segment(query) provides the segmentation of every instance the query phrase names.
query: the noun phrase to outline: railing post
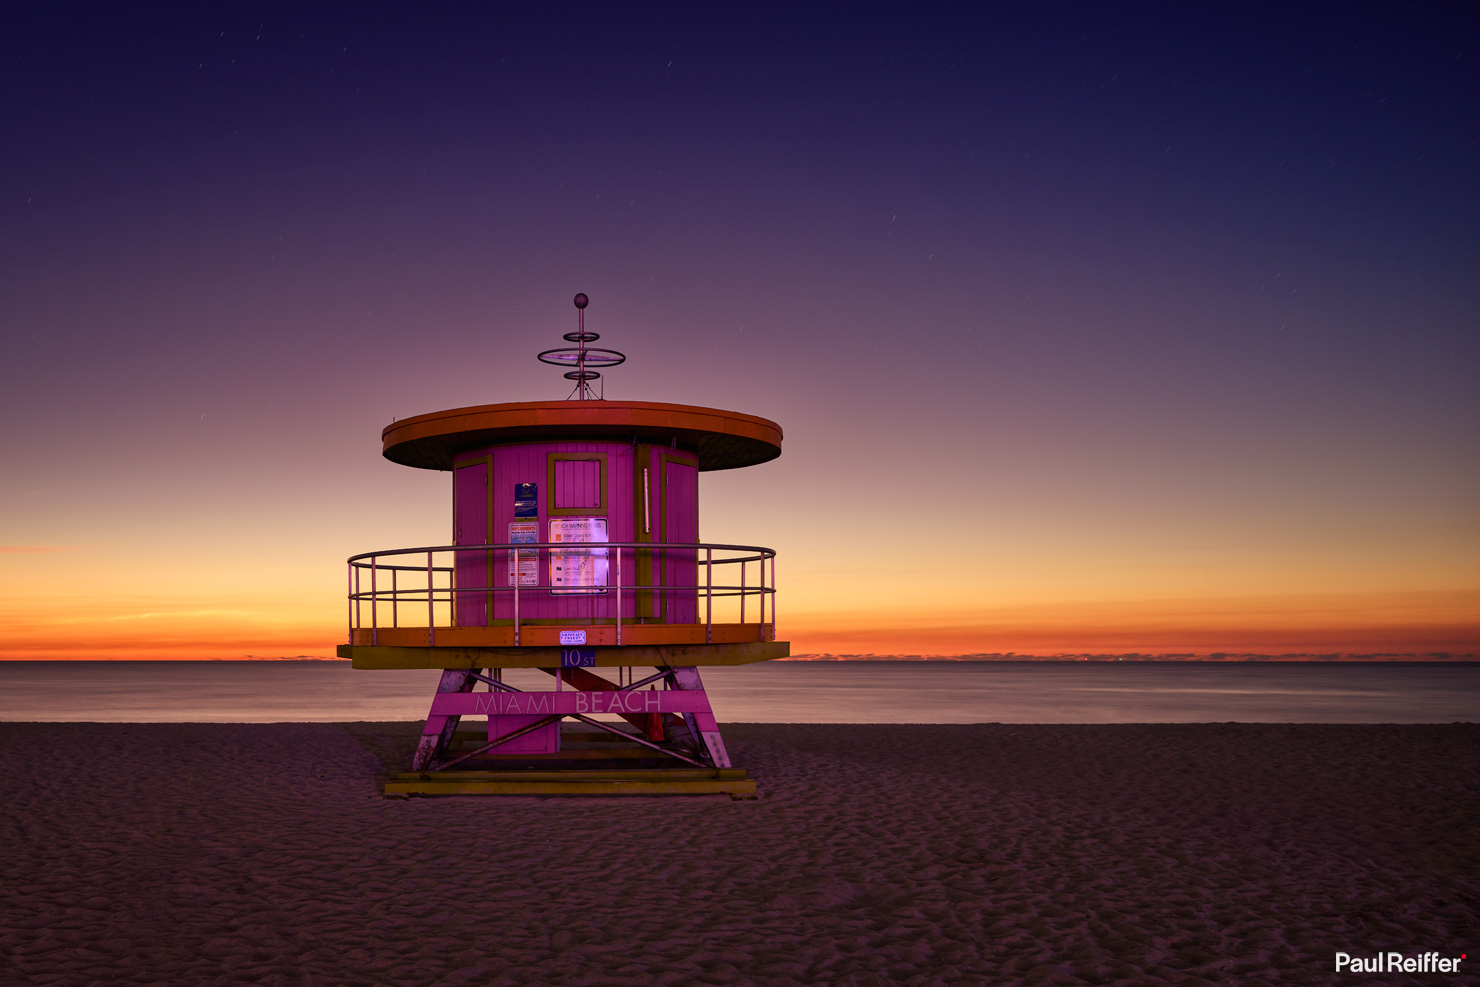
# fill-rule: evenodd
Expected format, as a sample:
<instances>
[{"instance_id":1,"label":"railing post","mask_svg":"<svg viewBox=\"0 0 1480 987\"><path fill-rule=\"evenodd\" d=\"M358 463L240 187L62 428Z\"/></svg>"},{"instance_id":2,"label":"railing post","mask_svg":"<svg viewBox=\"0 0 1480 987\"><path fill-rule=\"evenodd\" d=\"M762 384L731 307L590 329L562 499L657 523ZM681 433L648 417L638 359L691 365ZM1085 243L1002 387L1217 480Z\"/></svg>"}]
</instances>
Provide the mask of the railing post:
<instances>
[{"instance_id":1,"label":"railing post","mask_svg":"<svg viewBox=\"0 0 1480 987\"><path fill-rule=\"evenodd\" d=\"M771 629L770 640L775 640L776 634L776 602L774 598L776 591L775 560L775 554L771 555L771 583L773 598L771 608Z\"/></svg>"},{"instance_id":2,"label":"railing post","mask_svg":"<svg viewBox=\"0 0 1480 987\"><path fill-rule=\"evenodd\" d=\"M706 548L706 643L712 643L712 556L713 548Z\"/></svg>"},{"instance_id":3,"label":"railing post","mask_svg":"<svg viewBox=\"0 0 1480 987\"><path fill-rule=\"evenodd\" d=\"M616 645L622 647L622 602L621 598L622 578L622 550L620 546L616 549Z\"/></svg>"},{"instance_id":4,"label":"railing post","mask_svg":"<svg viewBox=\"0 0 1480 987\"><path fill-rule=\"evenodd\" d=\"M373 647L378 644L378 612L377 569L378 557L372 555L371 560L372 606L372 638L371 643Z\"/></svg>"},{"instance_id":5,"label":"railing post","mask_svg":"<svg viewBox=\"0 0 1480 987\"><path fill-rule=\"evenodd\" d=\"M348 566L347 571L347 644L353 646L354 618L354 588L353 584L354 564L351 560Z\"/></svg>"},{"instance_id":6,"label":"railing post","mask_svg":"<svg viewBox=\"0 0 1480 987\"><path fill-rule=\"evenodd\" d=\"M740 610L739 621L743 628L745 622L746 584L746 563L742 556L740 575Z\"/></svg>"},{"instance_id":7,"label":"railing post","mask_svg":"<svg viewBox=\"0 0 1480 987\"><path fill-rule=\"evenodd\" d=\"M427 576L428 624L429 646L435 646L434 592L433 552L429 551L427 555Z\"/></svg>"},{"instance_id":8,"label":"railing post","mask_svg":"<svg viewBox=\"0 0 1480 987\"><path fill-rule=\"evenodd\" d=\"M766 592L766 562L764 552L762 552L759 561L760 578L759 583L759 605L760 609L759 620L760 627L759 632L762 641L765 636L766 612L767 599Z\"/></svg>"},{"instance_id":9,"label":"railing post","mask_svg":"<svg viewBox=\"0 0 1480 987\"><path fill-rule=\"evenodd\" d=\"M513 604L514 634L514 647L520 647L520 622L519 591L522 580L520 569L520 550L516 548L514 552L514 576L513 580L514 586ZM539 556L537 548L535 566L537 575L539 570Z\"/></svg>"},{"instance_id":10,"label":"railing post","mask_svg":"<svg viewBox=\"0 0 1480 987\"><path fill-rule=\"evenodd\" d=\"M360 574L358 564L351 567L354 575L353 582L353 597L354 627L357 630L362 626L362 613L360 603Z\"/></svg>"}]
</instances>

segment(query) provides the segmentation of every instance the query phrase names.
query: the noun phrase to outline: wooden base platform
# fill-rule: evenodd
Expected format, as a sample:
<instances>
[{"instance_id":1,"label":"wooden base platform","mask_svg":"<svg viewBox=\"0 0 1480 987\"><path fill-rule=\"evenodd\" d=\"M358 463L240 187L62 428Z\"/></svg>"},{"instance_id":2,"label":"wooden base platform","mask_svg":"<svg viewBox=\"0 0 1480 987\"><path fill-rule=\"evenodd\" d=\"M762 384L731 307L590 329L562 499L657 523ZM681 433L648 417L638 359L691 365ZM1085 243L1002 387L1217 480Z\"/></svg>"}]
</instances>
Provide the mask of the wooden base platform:
<instances>
[{"instance_id":1,"label":"wooden base platform","mask_svg":"<svg viewBox=\"0 0 1480 987\"><path fill-rule=\"evenodd\" d=\"M738 800L757 799L756 783L748 778L745 769L651 768L645 769L540 771L534 770L421 772L399 774L384 782L383 791L386 796L485 795L706 795L727 794Z\"/></svg>"}]
</instances>

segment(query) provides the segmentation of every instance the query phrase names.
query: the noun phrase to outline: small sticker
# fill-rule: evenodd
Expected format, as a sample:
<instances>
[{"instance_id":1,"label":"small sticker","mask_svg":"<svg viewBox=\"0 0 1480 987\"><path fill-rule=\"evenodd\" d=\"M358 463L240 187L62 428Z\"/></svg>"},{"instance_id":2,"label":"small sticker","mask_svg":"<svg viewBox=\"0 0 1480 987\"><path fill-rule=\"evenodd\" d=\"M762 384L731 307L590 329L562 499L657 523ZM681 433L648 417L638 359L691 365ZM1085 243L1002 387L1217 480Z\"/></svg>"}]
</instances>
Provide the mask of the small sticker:
<instances>
[{"instance_id":1,"label":"small sticker","mask_svg":"<svg viewBox=\"0 0 1480 987\"><path fill-rule=\"evenodd\" d=\"M578 667L594 667L595 661L595 654L594 649L580 649L569 648L562 649L561 662L561 667L567 668ZM584 633L582 632L567 632L571 633Z\"/></svg>"},{"instance_id":2,"label":"small sticker","mask_svg":"<svg viewBox=\"0 0 1480 987\"><path fill-rule=\"evenodd\" d=\"M587 643L586 634L586 630L563 630L559 632L559 642L562 646L567 645L583 645Z\"/></svg>"}]
</instances>

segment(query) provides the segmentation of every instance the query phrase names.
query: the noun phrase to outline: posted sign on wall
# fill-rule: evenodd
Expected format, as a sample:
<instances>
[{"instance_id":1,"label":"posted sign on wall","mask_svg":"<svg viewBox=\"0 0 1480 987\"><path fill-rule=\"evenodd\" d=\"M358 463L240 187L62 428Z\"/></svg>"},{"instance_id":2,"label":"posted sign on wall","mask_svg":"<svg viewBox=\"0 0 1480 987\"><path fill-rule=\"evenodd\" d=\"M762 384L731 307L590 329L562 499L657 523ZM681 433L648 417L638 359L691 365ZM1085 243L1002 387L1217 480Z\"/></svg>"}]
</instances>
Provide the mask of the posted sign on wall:
<instances>
[{"instance_id":1,"label":"posted sign on wall","mask_svg":"<svg viewBox=\"0 0 1480 987\"><path fill-rule=\"evenodd\" d=\"M551 595L590 594L605 594L608 574L608 552L607 548L561 549L551 548L550 554ZM607 519L603 517L562 517L549 520L549 542L554 543L604 543L608 541Z\"/></svg>"},{"instance_id":2,"label":"posted sign on wall","mask_svg":"<svg viewBox=\"0 0 1480 987\"><path fill-rule=\"evenodd\" d=\"M508 585L515 585L516 557L517 555L518 583L520 587L538 586L538 551L534 549L525 550L521 549L509 553L508 564ZM538 540L538 520L510 522L508 526L509 544L535 544Z\"/></svg>"}]
</instances>

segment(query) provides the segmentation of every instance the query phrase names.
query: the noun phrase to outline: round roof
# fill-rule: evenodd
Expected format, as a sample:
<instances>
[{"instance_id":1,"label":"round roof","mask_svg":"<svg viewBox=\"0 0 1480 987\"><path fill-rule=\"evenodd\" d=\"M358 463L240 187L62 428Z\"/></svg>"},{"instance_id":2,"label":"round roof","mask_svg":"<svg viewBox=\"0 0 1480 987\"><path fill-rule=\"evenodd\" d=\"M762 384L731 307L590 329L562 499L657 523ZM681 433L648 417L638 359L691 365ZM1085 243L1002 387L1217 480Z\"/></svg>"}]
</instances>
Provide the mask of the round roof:
<instances>
[{"instance_id":1,"label":"round roof","mask_svg":"<svg viewBox=\"0 0 1480 987\"><path fill-rule=\"evenodd\" d=\"M672 443L697 454L701 472L756 465L780 456L782 432L778 424L755 416L694 406L632 401L574 400L495 404L433 412L395 422L382 430L383 456L399 464L426 469L451 470L456 454L500 444L547 439L562 440L647 441L666 445Z\"/></svg>"}]
</instances>

